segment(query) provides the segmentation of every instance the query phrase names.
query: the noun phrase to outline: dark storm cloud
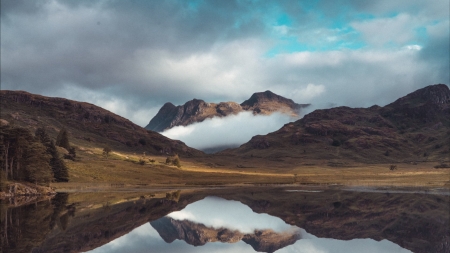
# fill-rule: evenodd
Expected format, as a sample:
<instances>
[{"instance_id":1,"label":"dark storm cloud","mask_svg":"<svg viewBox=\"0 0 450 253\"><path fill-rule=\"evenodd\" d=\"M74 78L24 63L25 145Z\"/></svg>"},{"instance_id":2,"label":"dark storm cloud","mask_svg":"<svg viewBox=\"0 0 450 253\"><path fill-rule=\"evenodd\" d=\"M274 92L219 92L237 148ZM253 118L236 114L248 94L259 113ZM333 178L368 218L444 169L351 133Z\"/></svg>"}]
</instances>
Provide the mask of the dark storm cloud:
<instances>
[{"instance_id":1,"label":"dark storm cloud","mask_svg":"<svg viewBox=\"0 0 450 253\"><path fill-rule=\"evenodd\" d=\"M175 90L164 89L168 84L166 80L141 80L136 75L134 79L126 73L131 63L146 50L157 52L149 57L161 57L157 51L168 51L172 57L181 58L199 50L208 51L216 42L259 33L264 27L256 18L246 18L246 8L241 8L233 1L206 1L190 9L187 2L165 1L112 1L108 2L74 1L53 2L49 1L47 6L25 14L21 10L28 10L24 4L11 7L7 17L11 20L11 24L2 26L2 59L5 64L2 75L2 85L10 89L17 85L34 92L47 92L63 85L74 85L93 90L115 87L119 90L130 91L133 95L151 93L162 99L155 102L161 103L169 99L179 100ZM157 64L156 60L148 59L148 64ZM234 22L240 21L239 28L234 28ZM147 99L144 97L135 97L139 100ZM196 91L188 92L194 95ZM34 7L27 6L30 10Z\"/></svg>"}]
</instances>

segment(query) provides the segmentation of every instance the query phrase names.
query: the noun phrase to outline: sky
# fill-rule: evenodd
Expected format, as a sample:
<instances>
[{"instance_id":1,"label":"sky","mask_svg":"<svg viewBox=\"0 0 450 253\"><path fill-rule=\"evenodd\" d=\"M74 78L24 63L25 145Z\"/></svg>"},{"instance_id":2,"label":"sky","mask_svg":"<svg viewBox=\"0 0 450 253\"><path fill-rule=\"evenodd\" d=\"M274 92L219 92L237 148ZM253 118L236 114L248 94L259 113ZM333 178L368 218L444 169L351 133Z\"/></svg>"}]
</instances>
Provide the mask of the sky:
<instances>
[{"instance_id":1,"label":"sky","mask_svg":"<svg viewBox=\"0 0 450 253\"><path fill-rule=\"evenodd\" d=\"M50 0L31 1L21 0L1 0L1 90L23 90L41 95L61 97L93 103L131 120L141 126L145 126L165 102L181 105L194 98L210 102L233 101L240 103L249 98L253 93L268 90L301 103L311 103L318 108L337 106L368 107L375 104L384 105L419 88L438 83L449 84L449 0L381 0L377 1L353 0L318 1L207 0L133 1L105 0L92 1Z\"/></svg>"}]
</instances>

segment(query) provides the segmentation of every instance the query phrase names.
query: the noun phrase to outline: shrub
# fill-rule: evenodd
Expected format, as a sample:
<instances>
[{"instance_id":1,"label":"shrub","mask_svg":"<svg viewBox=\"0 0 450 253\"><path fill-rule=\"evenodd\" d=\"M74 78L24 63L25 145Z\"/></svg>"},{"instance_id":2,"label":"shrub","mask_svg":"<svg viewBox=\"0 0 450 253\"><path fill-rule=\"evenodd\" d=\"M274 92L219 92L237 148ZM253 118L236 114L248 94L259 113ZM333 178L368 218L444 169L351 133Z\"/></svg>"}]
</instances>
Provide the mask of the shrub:
<instances>
[{"instance_id":1,"label":"shrub","mask_svg":"<svg viewBox=\"0 0 450 253\"><path fill-rule=\"evenodd\" d=\"M450 168L450 165L443 163L439 164L441 165L437 165L433 167L437 169L438 168Z\"/></svg>"},{"instance_id":2,"label":"shrub","mask_svg":"<svg viewBox=\"0 0 450 253\"><path fill-rule=\"evenodd\" d=\"M145 165L145 160L141 159L140 159L138 163L138 164L143 165Z\"/></svg>"},{"instance_id":3,"label":"shrub","mask_svg":"<svg viewBox=\"0 0 450 253\"><path fill-rule=\"evenodd\" d=\"M171 192L166 193L166 199L171 200L178 202L179 200L181 191L179 189L178 191L170 193Z\"/></svg>"},{"instance_id":4,"label":"shrub","mask_svg":"<svg viewBox=\"0 0 450 253\"><path fill-rule=\"evenodd\" d=\"M181 163L179 158L178 155L174 155L176 156L172 159L172 164L178 167L179 168L181 167Z\"/></svg>"},{"instance_id":5,"label":"shrub","mask_svg":"<svg viewBox=\"0 0 450 253\"><path fill-rule=\"evenodd\" d=\"M69 150L69 154L74 158L76 157L76 148L73 146L71 146Z\"/></svg>"},{"instance_id":6,"label":"shrub","mask_svg":"<svg viewBox=\"0 0 450 253\"><path fill-rule=\"evenodd\" d=\"M341 145L340 141L336 140L333 140L332 145L332 146L336 146L337 147Z\"/></svg>"},{"instance_id":7,"label":"shrub","mask_svg":"<svg viewBox=\"0 0 450 253\"><path fill-rule=\"evenodd\" d=\"M103 155L107 157L108 158L110 152L112 151L110 147L106 146L108 147L104 147L103 151Z\"/></svg>"}]
</instances>

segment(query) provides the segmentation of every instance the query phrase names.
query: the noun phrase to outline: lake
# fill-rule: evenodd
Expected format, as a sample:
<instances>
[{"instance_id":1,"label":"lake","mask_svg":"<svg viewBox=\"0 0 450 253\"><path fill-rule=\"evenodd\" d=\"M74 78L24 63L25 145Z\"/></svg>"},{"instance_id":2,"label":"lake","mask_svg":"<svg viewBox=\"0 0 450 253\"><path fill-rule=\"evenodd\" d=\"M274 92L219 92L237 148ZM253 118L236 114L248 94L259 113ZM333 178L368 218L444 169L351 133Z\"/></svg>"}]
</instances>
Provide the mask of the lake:
<instances>
[{"instance_id":1,"label":"lake","mask_svg":"<svg viewBox=\"0 0 450 253\"><path fill-rule=\"evenodd\" d=\"M51 199L41 200L27 199L1 202L1 235L3 252L220 252L299 252L304 253L351 252L449 252L450 247L449 224L449 192L444 190L374 189L355 188L285 187L242 187L238 188L221 188L127 192L98 192L59 194Z\"/></svg>"}]
</instances>

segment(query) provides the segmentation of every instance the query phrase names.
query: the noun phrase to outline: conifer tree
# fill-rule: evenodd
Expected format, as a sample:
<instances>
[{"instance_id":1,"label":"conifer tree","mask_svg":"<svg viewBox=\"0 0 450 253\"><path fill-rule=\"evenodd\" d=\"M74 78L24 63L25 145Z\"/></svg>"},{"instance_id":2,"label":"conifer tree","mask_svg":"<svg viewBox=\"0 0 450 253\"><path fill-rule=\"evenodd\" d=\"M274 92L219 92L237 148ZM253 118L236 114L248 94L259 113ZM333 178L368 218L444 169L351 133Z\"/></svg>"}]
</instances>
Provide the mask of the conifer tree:
<instances>
[{"instance_id":1,"label":"conifer tree","mask_svg":"<svg viewBox=\"0 0 450 253\"><path fill-rule=\"evenodd\" d=\"M68 134L67 130L64 128L62 128L59 133L56 140L56 146L62 147L68 150L70 149L70 145L69 141Z\"/></svg>"},{"instance_id":2,"label":"conifer tree","mask_svg":"<svg viewBox=\"0 0 450 253\"><path fill-rule=\"evenodd\" d=\"M45 146L38 142L31 143L26 152L25 158L26 166L25 173L26 171L26 180L32 183L45 185L52 181L53 176L50 165L49 166L50 155L46 154L46 150Z\"/></svg>"},{"instance_id":3,"label":"conifer tree","mask_svg":"<svg viewBox=\"0 0 450 253\"><path fill-rule=\"evenodd\" d=\"M46 152L45 153L49 155L50 159L49 164L52 170L55 181L60 182L68 182L69 177L68 173L68 169L63 160L60 156L53 141L50 138L46 132L44 128L38 128L36 131L35 135L46 148Z\"/></svg>"}]
</instances>

